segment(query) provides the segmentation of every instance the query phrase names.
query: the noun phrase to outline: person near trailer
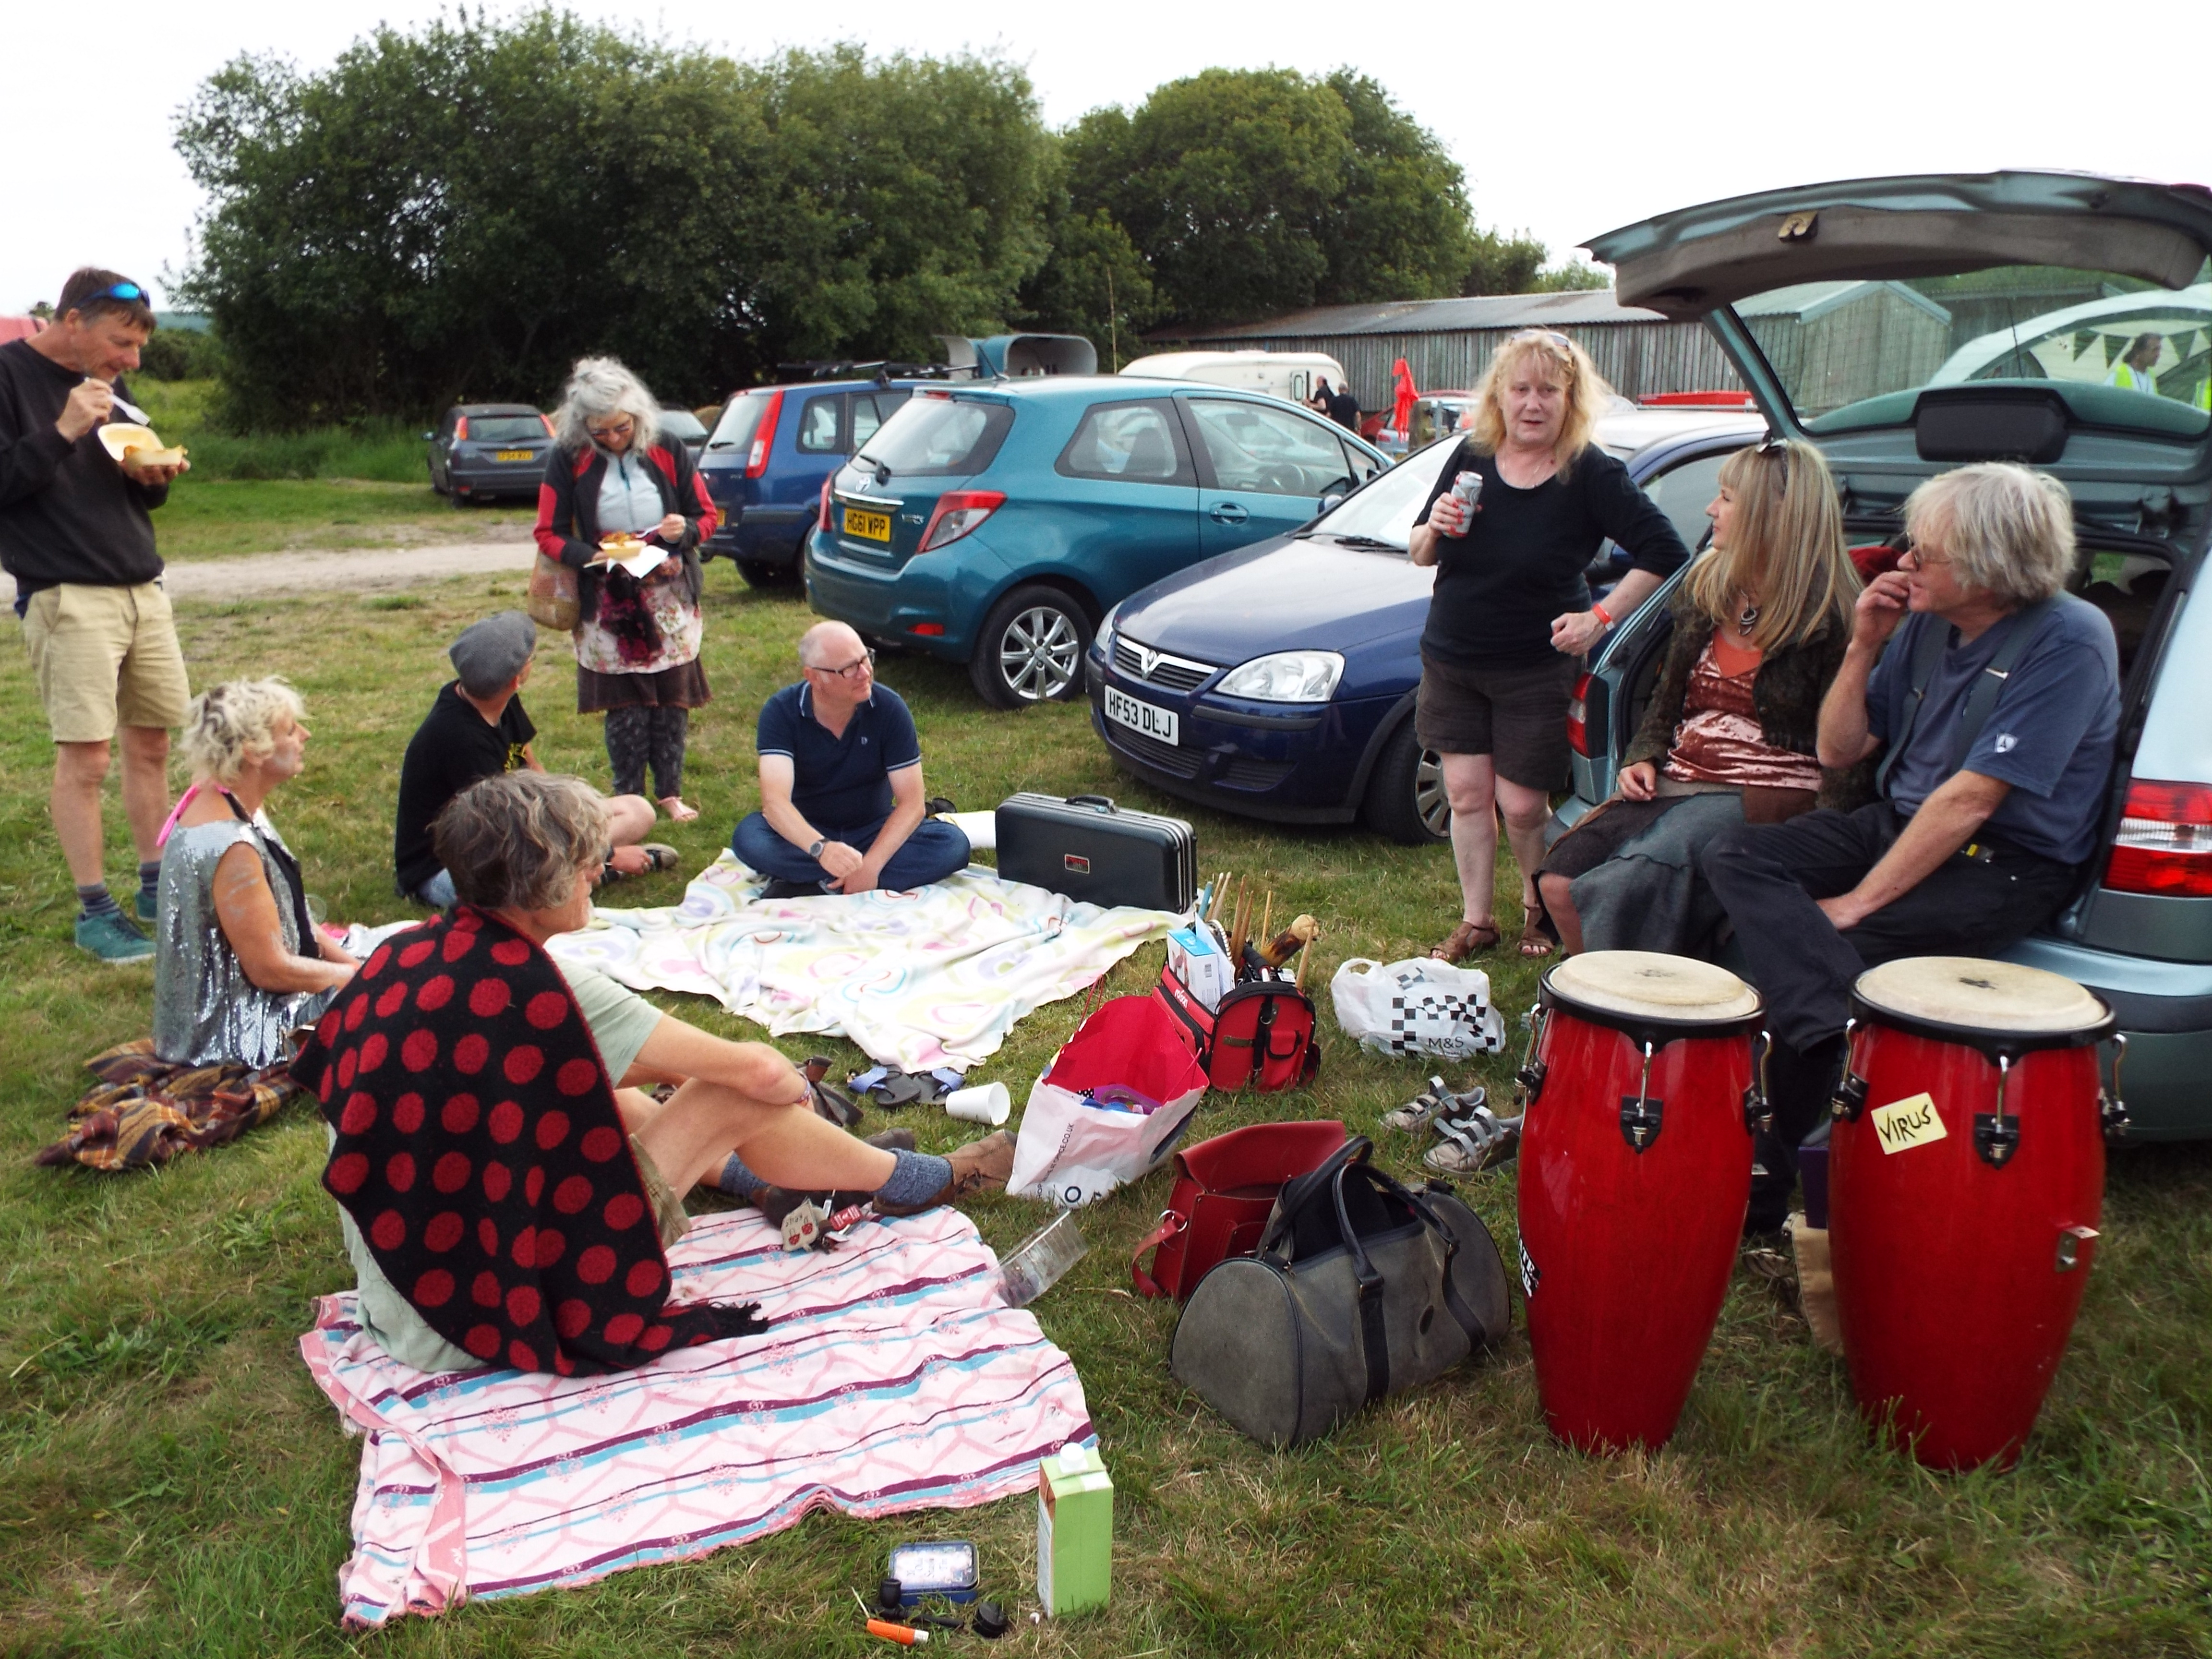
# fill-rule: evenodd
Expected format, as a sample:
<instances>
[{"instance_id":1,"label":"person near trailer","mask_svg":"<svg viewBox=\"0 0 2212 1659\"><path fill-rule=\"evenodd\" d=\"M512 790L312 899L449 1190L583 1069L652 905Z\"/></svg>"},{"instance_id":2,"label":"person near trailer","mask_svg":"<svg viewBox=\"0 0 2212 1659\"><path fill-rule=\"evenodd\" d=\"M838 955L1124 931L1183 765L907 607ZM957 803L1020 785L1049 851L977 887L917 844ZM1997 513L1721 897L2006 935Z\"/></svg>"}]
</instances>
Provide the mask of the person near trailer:
<instances>
[{"instance_id":1,"label":"person near trailer","mask_svg":"<svg viewBox=\"0 0 2212 1659\"><path fill-rule=\"evenodd\" d=\"M1594 422L1613 395L1584 352L1563 334L1532 328L1502 342L1476 392L1467 433L1445 464L1408 539L1412 562L1438 570L1421 643L1423 671L1414 718L1420 743L1440 755L1462 897L1462 918L1431 955L1453 963L1499 943L1493 904L1498 812L1522 874L1522 956L1544 957L1555 947L1540 924L1536 881L1552 794L1568 782L1567 705L1581 657L1617 617L1626 617L1689 556L1668 519L1632 479L1623 463L1591 442ZM1634 563L1602 605L1593 605L1583 572L1608 536L1630 555ZM1482 492L1472 514L1452 491L1459 473L1479 474Z\"/></svg>"},{"instance_id":2,"label":"person near trailer","mask_svg":"<svg viewBox=\"0 0 2212 1659\"><path fill-rule=\"evenodd\" d=\"M798 648L803 679L770 696L759 716L757 738L762 808L738 823L729 845L738 859L769 879L766 897L911 890L945 879L966 866L972 849L958 826L927 812L918 736L910 712L896 692L873 680L874 654L847 623L823 621L807 630Z\"/></svg>"},{"instance_id":3,"label":"person near trailer","mask_svg":"<svg viewBox=\"0 0 2212 1659\"><path fill-rule=\"evenodd\" d=\"M49 811L77 894L75 944L105 963L149 958L155 947L111 895L104 873L101 792L116 749L120 748L122 798L139 863L134 907L138 921L155 920L161 855L156 838L168 805L169 732L184 720L190 693L149 514L167 502L170 484L190 464L149 465L133 457L112 459L98 436L102 425L142 419L129 404L122 374L135 368L155 322L147 292L113 271L84 267L65 280L52 321L35 336L0 345L0 564L16 580L15 609L56 751Z\"/></svg>"},{"instance_id":4,"label":"person near trailer","mask_svg":"<svg viewBox=\"0 0 2212 1659\"><path fill-rule=\"evenodd\" d=\"M447 653L457 677L442 687L404 753L394 836L396 884L400 893L433 908L450 909L457 901L451 875L439 864L432 842L432 827L442 808L461 790L481 777L520 769L545 770L532 747L537 731L522 702L520 692L532 673L537 625L524 611L507 611L481 619L462 632ZM605 799L610 849L603 878L613 880L675 866L675 848L642 841L655 820L654 805L640 795Z\"/></svg>"},{"instance_id":5,"label":"person near trailer","mask_svg":"<svg viewBox=\"0 0 2212 1659\"><path fill-rule=\"evenodd\" d=\"M536 541L542 554L579 571L578 620L574 632L580 714L603 713L616 796L643 796L648 765L653 774L653 797L672 820L688 821L698 816L682 794L690 714L712 698L700 655L703 629L700 547L719 524L719 515L686 445L660 434L660 404L634 374L611 356L579 359L555 417L556 442L541 489ZM620 535L634 536L667 556L641 576L602 560L602 543Z\"/></svg>"},{"instance_id":6,"label":"person near trailer","mask_svg":"<svg viewBox=\"0 0 2212 1659\"><path fill-rule=\"evenodd\" d=\"M1731 455L1720 468L1710 546L1689 568L1674 597L1672 637L1644 720L1624 754L1614 794L1552 846L1537 878L1545 914L1566 951L1633 949L1701 956L1721 915L1696 868L1697 852L1717 835L1747 823L1779 823L1820 805L1856 805L1856 772L1825 773L1816 755L1820 705L1843 659L1861 582L1846 550L1838 491L1820 450L1804 442L1772 440Z\"/></svg>"},{"instance_id":7,"label":"person near trailer","mask_svg":"<svg viewBox=\"0 0 2212 1659\"><path fill-rule=\"evenodd\" d=\"M2001 955L2068 902L2096 842L2121 710L2117 652L2111 625L2095 607L2064 591L2076 560L2070 498L2058 480L2015 464L1984 463L1942 473L1919 486L1905 503L1906 555L1898 569L1875 578L1856 599L1850 639L1820 710L1818 749L1823 765L1847 768L1879 757L1879 799L1850 811L1821 809L1777 825L1749 825L1719 835L1700 854L1700 868L1732 924L1776 1042L1768 1069L1773 1129L1761 1139L1747 1231L1768 1233L1780 1226L1795 1175L1795 1149L1815 1124L1840 1073L1850 989L1864 969L1903 957Z\"/></svg>"},{"instance_id":8,"label":"person near trailer","mask_svg":"<svg viewBox=\"0 0 2212 1659\"><path fill-rule=\"evenodd\" d=\"M580 780L521 769L477 781L448 803L433 830L435 851L458 887L459 908L381 944L293 1062L292 1077L316 1097L331 1133L323 1184L340 1206L365 1328L397 1360L431 1374L492 1364L567 1376L642 1366L670 1349L761 1330L755 1309L676 1300L665 1250L689 1230L682 1196L699 1182L757 1196L776 1185L861 1194L880 1215L907 1215L1003 1185L1012 1164L1013 1137L1000 1130L940 1157L861 1141L817 1115L808 1079L772 1046L723 1040L673 1018L606 976L547 955L547 941L585 926L603 867L605 823L600 796Z\"/></svg>"},{"instance_id":9,"label":"person near trailer","mask_svg":"<svg viewBox=\"0 0 2212 1659\"><path fill-rule=\"evenodd\" d=\"M1358 434L1361 414L1358 399L1340 384L1332 390L1326 389L1324 412L1334 421L1348 432Z\"/></svg>"}]
</instances>

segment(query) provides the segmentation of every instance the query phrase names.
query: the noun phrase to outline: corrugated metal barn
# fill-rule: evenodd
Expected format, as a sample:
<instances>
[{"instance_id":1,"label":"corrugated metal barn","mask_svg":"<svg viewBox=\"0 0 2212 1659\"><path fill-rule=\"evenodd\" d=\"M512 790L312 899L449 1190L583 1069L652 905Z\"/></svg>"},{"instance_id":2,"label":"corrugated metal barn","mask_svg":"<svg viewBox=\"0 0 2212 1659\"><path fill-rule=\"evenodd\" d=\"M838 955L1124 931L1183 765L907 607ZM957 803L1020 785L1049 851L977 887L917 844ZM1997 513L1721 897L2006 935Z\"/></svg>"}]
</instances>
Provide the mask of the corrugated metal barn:
<instances>
[{"instance_id":1,"label":"corrugated metal barn","mask_svg":"<svg viewBox=\"0 0 2212 1659\"><path fill-rule=\"evenodd\" d=\"M1703 325L1670 321L1655 312L1618 305L1608 289L1315 307L1252 324L1158 330L1147 336L1150 346L1326 352L1345 366L1352 389L1364 410L1387 409L1391 402L1392 365L1402 356L1421 391L1471 388L1484 371L1499 341L1528 326L1555 329L1577 341L1618 392L1633 399L1673 392L1741 388L1741 381Z\"/></svg>"}]
</instances>

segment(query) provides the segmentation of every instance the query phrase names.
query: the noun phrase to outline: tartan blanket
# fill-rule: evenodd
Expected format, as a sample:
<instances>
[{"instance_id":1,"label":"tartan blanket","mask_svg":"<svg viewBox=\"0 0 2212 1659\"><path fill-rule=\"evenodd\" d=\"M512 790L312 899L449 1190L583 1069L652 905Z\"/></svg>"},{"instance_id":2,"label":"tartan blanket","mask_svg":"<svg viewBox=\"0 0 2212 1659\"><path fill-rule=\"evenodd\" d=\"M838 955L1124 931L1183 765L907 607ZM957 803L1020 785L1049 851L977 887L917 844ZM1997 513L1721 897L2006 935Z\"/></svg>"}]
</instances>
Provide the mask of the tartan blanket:
<instances>
[{"instance_id":1,"label":"tartan blanket","mask_svg":"<svg viewBox=\"0 0 2212 1659\"><path fill-rule=\"evenodd\" d=\"M75 1162L100 1171L117 1172L163 1164L181 1153L222 1146L273 1117L299 1090L283 1062L258 1071L234 1062L198 1065L161 1061L149 1036L124 1043L90 1058L85 1064L99 1080L70 1110L66 1135L34 1155L35 1164L52 1167Z\"/></svg>"},{"instance_id":2,"label":"tartan blanket","mask_svg":"<svg viewBox=\"0 0 2212 1659\"><path fill-rule=\"evenodd\" d=\"M948 1207L908 1218L863 1223L836 1252L786 1253L766 1219L750 1209L703 1218L668 1253L678 1295L759 1300L771 1330L672 1352L636 1371L574 1379L487 1368L430 1376L392 1361L359 1326L350 1292L323 1298L301 1349L311 1373L349 1425L367 1432L352 1519L354 1553L337 1574L344 1623L367 1628L404 1614L433 1614L470 1597L501 1597L592 1582L626 1567L695 1558L787 1528L817 1508L869 1518L922 1509L968 1507L1034 1490L1040 1458L1093 1435L1080 1383L1067 1357L1000 1297L996 1259L967 1218Z\"/></svg>"}]
</instances>

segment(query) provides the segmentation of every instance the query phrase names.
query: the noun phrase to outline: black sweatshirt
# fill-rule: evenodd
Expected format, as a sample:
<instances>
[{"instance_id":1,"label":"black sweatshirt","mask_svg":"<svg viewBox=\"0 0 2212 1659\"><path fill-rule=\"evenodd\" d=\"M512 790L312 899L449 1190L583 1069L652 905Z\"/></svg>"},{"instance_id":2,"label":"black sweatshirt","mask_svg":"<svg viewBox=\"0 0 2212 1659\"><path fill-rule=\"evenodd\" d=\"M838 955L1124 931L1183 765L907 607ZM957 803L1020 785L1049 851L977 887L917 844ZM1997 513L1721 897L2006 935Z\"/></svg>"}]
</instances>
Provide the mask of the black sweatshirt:
<instances>
[{"instance_id":1,"label":"black sweatshirt","mask_svg":"<svg viewBox=\"0 0 2212 1659\"><path fill-rule=\"evenodd\" d=\"M16 578L19 597L56 585L129 586L153 580L163 571L149 513L167 499L167 486L143 486L130 479L101 445L95 428L71 444L55 427L71 392L86 377L53 362L20 339L0 346L0 567ZM119 379L113 389L126 399L129 394Z\"/></svg>"},{"instance_id":2,"label":"black sweatshirt","mask_svg":"<svg viewBox=\"0 0 2212 1659\"><path fill-rule=\"evenodd\" d=\"M1421 647L1423 653L1450 663L1503 668L1534 667L1555 659L1550 623L1560 614L1591 608L1583 571L1608 536L1632 557L1632 568L1666 576L1686 562L1689 554L1667 516L1634 482L1622 462L1594 445L1583 450L1564 483L1556 475L1532 489L1516 489L1499 477L1494 457L1478 453L1463 440L1415 522L1425 525L1435 501L1450 489L1458 471L1473 470L1485 477L1477 512L1465 538L1437 537L1437 574Z\"/></svg>"}]
</instances>

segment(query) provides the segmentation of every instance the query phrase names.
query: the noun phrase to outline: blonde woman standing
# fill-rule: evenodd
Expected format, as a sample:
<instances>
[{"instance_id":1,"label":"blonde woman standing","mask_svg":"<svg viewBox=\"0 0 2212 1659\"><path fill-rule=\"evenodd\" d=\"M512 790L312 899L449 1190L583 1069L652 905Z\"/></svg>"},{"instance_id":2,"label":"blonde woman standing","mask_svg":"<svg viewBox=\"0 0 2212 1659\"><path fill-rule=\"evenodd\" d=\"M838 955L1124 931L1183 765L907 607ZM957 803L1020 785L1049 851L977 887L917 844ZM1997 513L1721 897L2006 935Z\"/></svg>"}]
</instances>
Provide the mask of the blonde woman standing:
<instances>
[{"instance_id":1,"label":"blonde woman standing","mask_svg":"<svg viewBox=\"0 0 2212 1659\"><path fill-rule=\"evenodd\" d=\"M1861 584L1846 552L1838 495L1822 455L1808 444L1772 441L1731 455L1720 471L1711 546L1689 569L1674 603L1674 635L1644 719L1625 755L1615 795L1555 844L1540 868L1540 895L1567 950L1633 949L1696 955L1721 916L1718 905L1696 873L1698 850L1725 830L1784 821L1819 804L1845 805L1846 777L1824 774L1816 755L1820 704L1842 660Z\"/></svg>"},{"instance_id":2,"label":"blonde woman standing","mask_svg":"<svg viewBox=\"0 0 2212 1659\"><path fill-rule=\"evenodd\" d=\"M1629 614L1689 556L1665 514L1637 487L1622 463L1591 443L1594 423L1614 396L1583 350L1559 332L1528 329L1504 341L1477 390L1471 428L1442 474L1408 540L1412 562L1438 568L1422 644L1423 675L1415 715L1419 739L1441 757L1463 917L1431 954L1454 962L1498 943L1493 899L1499 813L1522 874L1522 955L1541 957L1554 947L1541 927L1534 881L1552 793L1568 781L1567 702L1581 656L1617 618ZM1630 555L1633 565L1601 606L1593 605L1583 571L1608 537ZM1459 473L1480 474L1481 492L1471 514L1451 491Z\"/></svg>"}]
</instances>

